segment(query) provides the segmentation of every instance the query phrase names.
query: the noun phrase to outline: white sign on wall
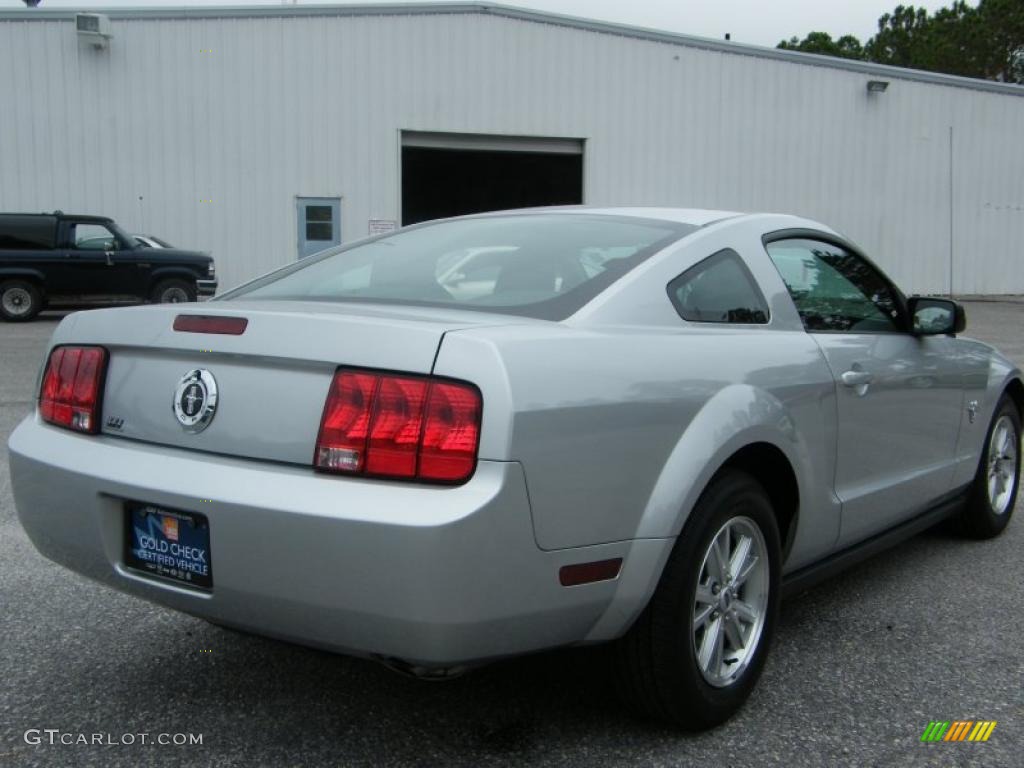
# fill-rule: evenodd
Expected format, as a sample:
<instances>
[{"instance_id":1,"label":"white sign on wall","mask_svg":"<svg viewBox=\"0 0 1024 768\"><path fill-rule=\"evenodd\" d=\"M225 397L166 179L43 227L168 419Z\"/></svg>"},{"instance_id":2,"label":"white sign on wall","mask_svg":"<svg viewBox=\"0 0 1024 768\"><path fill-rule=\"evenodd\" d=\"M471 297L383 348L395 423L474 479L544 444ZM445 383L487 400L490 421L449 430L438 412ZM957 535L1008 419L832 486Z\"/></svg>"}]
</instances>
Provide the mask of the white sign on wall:
<instances>
[{"instance_id":1,"label":"white sign on wall","mask_svg":"<svg viewBox=\"0 0 1024 768\"><path fill-rule=\"evenodd\" d=\"M385 219L369 219L368 234L371 236L385 234L394 231L399 227L395 220Z\"/></svg>"}]
</instances>

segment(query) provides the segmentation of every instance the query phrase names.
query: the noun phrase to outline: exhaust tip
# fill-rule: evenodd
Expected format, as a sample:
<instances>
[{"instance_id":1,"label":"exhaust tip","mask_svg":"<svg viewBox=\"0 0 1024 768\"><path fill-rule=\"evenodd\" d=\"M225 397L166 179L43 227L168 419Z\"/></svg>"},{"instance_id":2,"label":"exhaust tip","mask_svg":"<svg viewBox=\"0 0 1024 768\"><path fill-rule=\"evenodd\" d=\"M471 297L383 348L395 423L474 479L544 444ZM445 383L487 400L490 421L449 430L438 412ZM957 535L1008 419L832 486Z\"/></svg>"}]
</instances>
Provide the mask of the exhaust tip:
<instances>
[{"instance_id":1,"label":"exhaust tip","mask_svg":"<svg viewBox=\"0 0 1024 768\"><path fill-rule=\"evenodd\" d=\"M469 671L470 667L465 665L459 665L447 667L436 667L419 665L397 658L374 655L373 659L394 672L406 677L411 677L422 681L439 682L457 679Z\"/></svg>"}]
</instances>

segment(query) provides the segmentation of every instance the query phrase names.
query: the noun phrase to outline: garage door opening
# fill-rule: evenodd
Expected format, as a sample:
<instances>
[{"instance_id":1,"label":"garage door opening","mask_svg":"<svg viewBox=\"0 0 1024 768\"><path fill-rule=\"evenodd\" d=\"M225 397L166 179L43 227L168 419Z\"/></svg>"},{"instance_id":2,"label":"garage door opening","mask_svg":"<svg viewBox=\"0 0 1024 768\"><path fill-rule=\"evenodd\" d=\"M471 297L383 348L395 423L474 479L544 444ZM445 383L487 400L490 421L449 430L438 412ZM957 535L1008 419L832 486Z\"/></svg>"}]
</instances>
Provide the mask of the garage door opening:
<instances>
[{"instance_id":1,"label":"garage door opening","mask_svg":"<svg viewBox=\"0 0 1024 768\"><path fill-rule=\"evenodd\" d=\"M583 141L570 139L543 139L404 132L402 151L402 224L406 225L432 219L496 210L552 205L582 204L583 200Z\"/></svg>"}]
</instances>

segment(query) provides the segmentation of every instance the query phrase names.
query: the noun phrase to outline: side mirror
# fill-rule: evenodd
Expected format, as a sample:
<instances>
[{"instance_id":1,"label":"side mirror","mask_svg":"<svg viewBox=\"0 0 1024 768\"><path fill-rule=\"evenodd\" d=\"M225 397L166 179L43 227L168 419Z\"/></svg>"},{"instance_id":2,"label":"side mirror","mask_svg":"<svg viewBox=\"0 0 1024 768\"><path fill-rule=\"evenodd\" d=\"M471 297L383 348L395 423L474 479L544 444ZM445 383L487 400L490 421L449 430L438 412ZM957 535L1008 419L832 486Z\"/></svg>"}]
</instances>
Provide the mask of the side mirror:
<instances>
[{"instance_id":1,"label":"side mirror","mask_svg":"<svg viewBox=\"0 0 1024 768\"><path fill-rule=\"evenodd\" d=\"M959 303L946 299L923 297L911 297L908 302L912 326L911 330L914 335L953 335L963 332L966 328L966 317L964 309Z\"/></svg>"}]
</instances>

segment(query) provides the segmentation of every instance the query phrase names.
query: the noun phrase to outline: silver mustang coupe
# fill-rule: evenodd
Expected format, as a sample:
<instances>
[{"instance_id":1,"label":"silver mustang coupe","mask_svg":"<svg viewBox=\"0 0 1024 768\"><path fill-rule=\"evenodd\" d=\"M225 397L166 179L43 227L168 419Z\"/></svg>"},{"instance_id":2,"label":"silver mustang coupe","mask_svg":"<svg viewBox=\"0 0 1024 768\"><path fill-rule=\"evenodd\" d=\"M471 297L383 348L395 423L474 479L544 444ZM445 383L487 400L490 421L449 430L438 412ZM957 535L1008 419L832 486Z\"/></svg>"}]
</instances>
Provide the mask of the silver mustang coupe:
<instances>
[{"instance_id":1,"label":"silver mustang coupe","mask_svg":"<svg viewBox=\"0 0 1024 768\"><path fill-rule=\"evenodd\" d=\"M40 374L38 406L9 439L11 477L21 523L44 556L106 585L225 626L376 659L417 675L447 676L484 661L558 646L610 642L609 666L626 699L650 715L693 729L719 724L741 706L760 674L776 624L780 598L863 556L945 519L973 538L995 537L1008 524L1019 488L1022 372L989 346L963 337L964 313L952 300L905 296L857 247L826 226L793 216L689 210L573 208L497 213L429 223L322 253L264 276L194 309L165 305L78 312L60 322Z\"/></svg>"}]
</instances>

